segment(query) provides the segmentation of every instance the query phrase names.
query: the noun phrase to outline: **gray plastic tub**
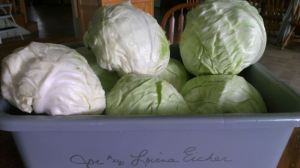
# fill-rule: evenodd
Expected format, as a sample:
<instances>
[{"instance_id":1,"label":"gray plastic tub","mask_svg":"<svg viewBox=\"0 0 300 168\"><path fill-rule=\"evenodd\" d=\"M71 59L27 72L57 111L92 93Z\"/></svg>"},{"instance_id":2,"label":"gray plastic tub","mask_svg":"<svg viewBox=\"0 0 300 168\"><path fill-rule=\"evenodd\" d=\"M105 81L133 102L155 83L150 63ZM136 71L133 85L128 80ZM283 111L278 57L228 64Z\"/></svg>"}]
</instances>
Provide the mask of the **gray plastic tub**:
<instances>
[{"instance_id":1,"label":"gray plastic tub","mask_svg":"<svg viewBox=\"0 0 300 168\"><path fill-rule=\"evenodd\" d=\"M171 116L167 117L129 117L89 116L84 115L72 116L57 116L23 115L17 114L15 109L4 100L0 99L0 129L12 132L19 151L25 163L28 168L201 168L275 168L287 143L293 129L300 126L300 96L287 86L277 80L260 64L256 64L245 70L242 75L260 91L268 107L269 113L240 115L235 114L223 115L190 116L184 117Z\"/></svg>"}]
</instances>

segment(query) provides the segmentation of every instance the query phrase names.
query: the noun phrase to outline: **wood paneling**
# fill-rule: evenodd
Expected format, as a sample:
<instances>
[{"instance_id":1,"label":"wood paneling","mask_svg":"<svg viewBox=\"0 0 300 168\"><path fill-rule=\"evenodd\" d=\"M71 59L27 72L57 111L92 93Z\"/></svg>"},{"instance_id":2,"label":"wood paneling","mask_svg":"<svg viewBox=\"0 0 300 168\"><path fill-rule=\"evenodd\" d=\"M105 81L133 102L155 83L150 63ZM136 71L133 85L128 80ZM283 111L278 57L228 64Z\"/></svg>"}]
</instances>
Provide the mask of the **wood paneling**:
<instances>
[{"instance_id":1,"label":"wood paneling","mask_svg":"<svg viewBox=\"0 0 300 168\"><path fill-rule=\"evenodd\" d=\"M154 1L152 0L131 0L131 3L138 8L139 8L146 12L151 14L152 16L154 13ZM127 1L125 0L99 0L100 4L103 5L111 5L116 4Z\"/></svg>"},{"instance_id":2,"label":"wood paneling","mask_svg":"<svg viewBox=\"0 0 300 168\"><path fill-rule=\"evenodd\" d=\"M77 6L78 14L80 25L81 34L83 35L84 33L88 28L89 22L92 17L99 6L98 0L78 0Z\"/></svg>"},{"instance_id":3,"label":"wood paneling","mask_svg":"<svg viewBox=\"0 0 300 168\"><path fill-rule=\"evenodd\" d=\"M93 16L95 12L99 6L112 5L120 3L126 1L124 0L77 0L77 4L74 6L77 6L78 15L80 24L81 33L83 36L84 32L88 29L89 22ZM154 0L132 0L131 3L138 8L142 9L142 10L151 14L152 16L154 13Z\"/></svg>"},{"instance_id":4,"label":"wood paneling","mask_svg":"<svg viewBox=\"0 0 300 168\"><path fill-rule=\"evenodd\" d=\"M150 15L154 15L154 5L153 0L144 1L140 1L136 0L138 1L133 1L133 5L136 6L136 7L141 9L146 12L152 14Z\"/></svg>"}]
</instances>

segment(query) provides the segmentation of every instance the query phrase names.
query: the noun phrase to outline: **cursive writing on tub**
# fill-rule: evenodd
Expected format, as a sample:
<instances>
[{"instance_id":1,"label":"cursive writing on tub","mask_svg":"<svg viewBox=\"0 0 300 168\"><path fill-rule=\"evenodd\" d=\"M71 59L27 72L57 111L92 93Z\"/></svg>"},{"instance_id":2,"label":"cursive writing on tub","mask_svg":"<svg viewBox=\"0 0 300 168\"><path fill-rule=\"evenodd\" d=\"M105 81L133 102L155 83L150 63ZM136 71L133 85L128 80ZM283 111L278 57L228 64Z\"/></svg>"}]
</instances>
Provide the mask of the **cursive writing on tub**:
<instances>
[{"instance_id":1,"label":"cursive writing on tub","mask_svg":"<svg viewBox=\"0 0 300 168\"><path fill-rule=\"evenodd\" d=\"M124 168L145 168L151 165L156 166L160 165L161 167L169 165L170 166L177 164L185 164L200 163L204 163L204 162L213 164L214 163L228 163L233 161L226 156L222 156L213 152L207 153L202 155L200 151L196 146L191 146L186 148L181 152L179 154L172 157L166 155L162 152L152 152L148 149L144 149L137 151L139 152L131 153L122 157L115 157L112 155L106 155L106 157L93 158L89 157L79 154L74 154L69 157L69 161L73 164L77 165L80 168Z\"/></svg>"}]
</instances>

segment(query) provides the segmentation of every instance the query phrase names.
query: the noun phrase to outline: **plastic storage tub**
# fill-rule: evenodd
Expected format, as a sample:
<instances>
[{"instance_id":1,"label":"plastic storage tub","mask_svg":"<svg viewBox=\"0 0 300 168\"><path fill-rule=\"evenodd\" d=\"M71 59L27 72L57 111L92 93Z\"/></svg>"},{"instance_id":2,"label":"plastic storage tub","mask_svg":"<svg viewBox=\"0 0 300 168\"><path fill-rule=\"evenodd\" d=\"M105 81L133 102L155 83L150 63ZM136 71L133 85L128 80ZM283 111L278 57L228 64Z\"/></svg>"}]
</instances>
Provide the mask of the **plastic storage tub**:
<instances>
[{"instance_id":1,"label":"plastic storage tub","mask_svg":"<svg viewBox=\"0 0 300 168\"><path fill-rule=\"evenodd\" d=\"M269 113L263 114L250 114L208 115L179 117L173 116L160 117L156 116L150 117L129 117L89 116L85 115L69 116L18 115L15 108L2 99L0 101L0 130L11 131L25 164L29 168L159 168L275 168L294 128L300 126L300 96L283 83L276 80L261 64L255 64L241 73L262 95L267 105Z\"/></svg>"}]
</instances>

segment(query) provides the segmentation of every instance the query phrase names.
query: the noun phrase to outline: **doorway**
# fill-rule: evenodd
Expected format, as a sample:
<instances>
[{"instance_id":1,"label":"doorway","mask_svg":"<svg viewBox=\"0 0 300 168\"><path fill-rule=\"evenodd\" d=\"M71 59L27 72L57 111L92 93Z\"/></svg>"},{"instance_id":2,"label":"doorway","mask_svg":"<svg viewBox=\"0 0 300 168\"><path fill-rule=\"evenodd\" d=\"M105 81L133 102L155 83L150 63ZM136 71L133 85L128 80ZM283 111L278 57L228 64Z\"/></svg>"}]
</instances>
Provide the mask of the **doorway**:
<instances>
[{"instance_id":1,"label":"doorway","mask_svg":"<svg viewBox=\"0 0 300 168\"><path fill-rule=\"evenodd\" d=\"M75 37L74 27L73 22L72 9L71 0L29 0L28 7L28 18L33 21L37 23L38 34L38 38L42 39L57 38L66 38Z\"/></svg>"}]
</instances>

